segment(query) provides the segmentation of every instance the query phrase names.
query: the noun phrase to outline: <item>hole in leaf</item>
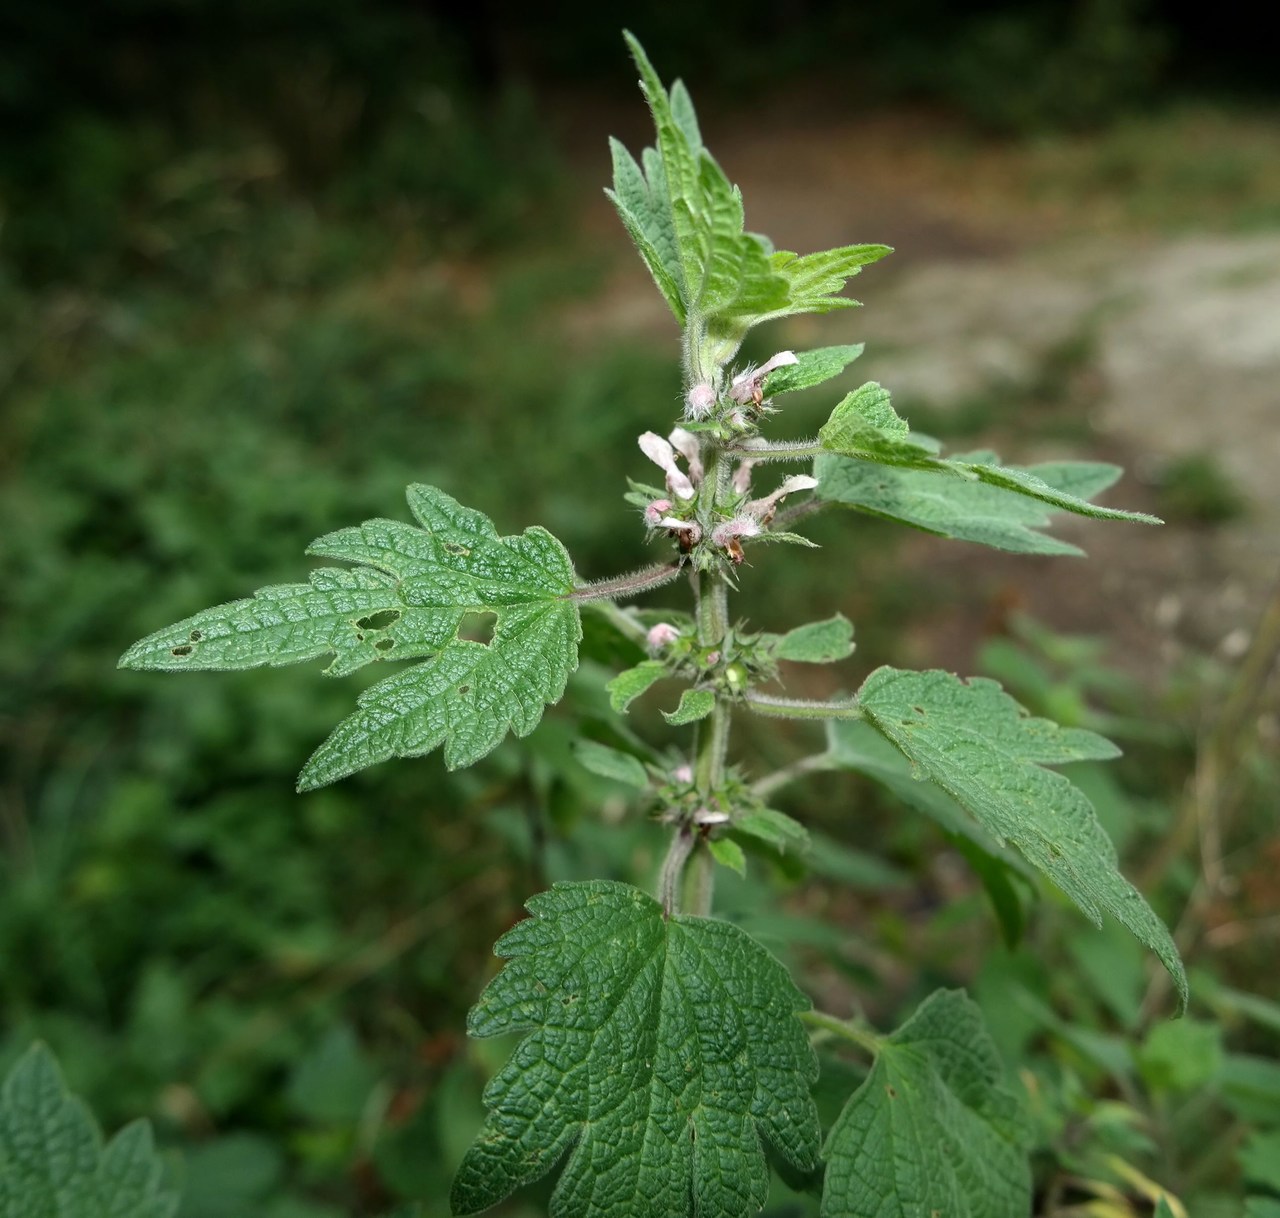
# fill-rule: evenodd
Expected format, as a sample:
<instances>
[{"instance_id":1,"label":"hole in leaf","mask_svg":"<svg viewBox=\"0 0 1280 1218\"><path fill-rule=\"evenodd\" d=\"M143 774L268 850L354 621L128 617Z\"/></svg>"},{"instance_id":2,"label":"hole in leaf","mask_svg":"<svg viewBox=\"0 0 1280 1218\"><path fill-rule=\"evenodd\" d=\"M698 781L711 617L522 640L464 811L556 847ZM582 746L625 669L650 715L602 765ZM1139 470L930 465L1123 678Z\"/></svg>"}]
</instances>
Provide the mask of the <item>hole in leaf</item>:
<instances>
[{"instance_id":1,"label":"hole in leaf","mask_svg":"<svg viewBox=\"0 0 1280 1218\"><path fill-rule=\"evenodd\" d=\"M381 638L375 642L374 646L378 650L384 652L388 651L394 647L394 640L390 638Z\"/></svg>"},{"instance_id":2,"label":"hole in leaf","mask_svg":"<svg viewBox=\"0 0 1280 1218\"><path fill-rule=\"evenodd\" d=\"M458 632L459 638L487 645L491 642L497 618L494 612L469 612L464 615L459 625Z\"/></svg>"},{"instance_id":3,"label":"hole in leaf","mask_svg":"<svg viewBox=\"0 0 1280 1218\"><path fill-rule=\"evenodd\" d=\"M356 632L356 638L358 642L363 642L365 638L364 632Z\"/></svg>"},{"instance_id":4,"label":"hole in leaf","mask_svg":"<svg viewBox=\"0 0 1280 1218\"><path fill-rule=\"evenodd\" d=\"M897 1099L897 1093L895 1089L892 1085L886 1085L885 1088L886 1093L890 1099Z\"/></svg>"},{"instance_id":5,"label":"hole in leaf","mask_svg":"<svg viewBox=\"0 0 1280 1218\"><path fill-rule=\"evenodd\" d=\"M373 630L381 630L391 627L401 616L401 612L397 610L387 610L377 612L356 621L357 628L364 631Z\"/></svg>"},{"instance_id":6,"label":"hole in leaf","mask_svg":"<svg viewBox=\"0 0 1280 1218\"><path fill-rule=\"evenodd\" d=\"M457 691L459 695L464 696L470 692L470 685L460 685Z\"/></svg>"},{"instance_id":7,"label":"hole in leaf","mask_svg":"<svg viewBox=\"0 0 1280 1218\"><path fill-rule=\"evenodd\" d=\"M196 643L202 640L203 637L202 632L198 629L193 629L190 633L189 638L191 643Z\"/></svg>"},{"instance_id":8,"label":"hole in leaf","mask_svg":"<svg viewBox=\"0 0 1280 1218\"><path fill-rule=\"evenodd\" d=\"M171 649L171 654L176 657L185 657L192 654L193 648L189 645L181 645Z\"/></svg>"},{"instance_id":9,"label":"hole in leaf","mask_svg":"<svg viewBox=\"0 0 1280 1218\"><path fill-rule=\"evenodd\" d=\"M444 542L443 547L449 554L460 556L469 556L471 552L470 548L458 543L450 542Z\"/></svg>"},{"instance_id":10,"label":"hole in leaf","mask_svg":"<svg viewBox=\"0 0 1280 1218\"><path fill-rule=\"evenodd\" d=\"M923 716L926 713L924 708L921 706L913 706L913 711L918 714Z\"/></svg>"}]
</instances>

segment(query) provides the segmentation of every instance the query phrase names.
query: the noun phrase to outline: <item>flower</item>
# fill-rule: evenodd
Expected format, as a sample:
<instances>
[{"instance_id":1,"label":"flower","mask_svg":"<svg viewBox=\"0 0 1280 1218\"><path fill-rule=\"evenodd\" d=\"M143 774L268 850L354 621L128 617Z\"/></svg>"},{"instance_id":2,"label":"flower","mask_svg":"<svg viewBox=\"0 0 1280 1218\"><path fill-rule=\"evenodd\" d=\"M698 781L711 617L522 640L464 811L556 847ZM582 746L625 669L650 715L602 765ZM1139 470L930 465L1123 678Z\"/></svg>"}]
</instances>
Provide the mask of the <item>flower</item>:
<instances>
[{"instance_id":1,"label":"flower","mask_svg":"<svg viewBox=\"0 0 1280 1218\"><path fill-rule=\"evenodd\" d=\"M692 420L699 420L705 418L710 414L716 403L716 394L714 388L710 383L702 382L691 387L686 396L685 403L685 411L686 417Z\"/></svg>"},{"instance_id":2,"label":"flower","mask_svg":"<svg viewBox=\"0 0 1280 1218\"><path fill-rule=\"evenodd\" d=\"M645 455L665 472L667 488L680 499L692 499L695 494L694 486L687 475L677 467L675 460L675 451L669 442L650 430L642 434L638 440L641 449Z\"/></svg>"},{"instance_id":3,"label":"flower","mask_svg":"<svg viewBox=\"0 0 1280 1218\"><path fill-rule=\"evenodd\" d=\"M762 530L759 520L750 515L741 514L716 526L711 533L712 542L717 546L728 548L739 538L757 536Z\"/></svg>"},{"instance_id":4,"label":"flower","mask_svg":"<svg viewBox=\"0 0 1280 1218\"><path fill-rule=\"evenodd\" d=\"M674 626L665 622L660 622L651 627L647 633L646 643L649 650L655 652L675 642L680 636L678 629Z\"/></svg>"},{"instance_id":5,"label":"flower","mask_svg":"<svg viewBox=\"0 0 1280 1218\"><path fill-rule=\"evenodd\" d=\"M665 514L670 511L673 505L670 500L661 498L652 501L644 508L645 522L652 527L656 527Z\"/></svg>"},{"instance_id":6,"label":"flower","mask_svg":"<svg viewBox=\"0 0 1280 1218\"><path fill-rule=\"evenodd\" d=\"M818 485L817 479L809 475L794 475L789 477L774 491L768 496L748 502L743 510L750 516L766 524L772 519L778 502L788 494L804 490L811 490Z\"/></svg>"},{"instance_id":7,"label":"flower","mask_svg":"<svg viewBox=\"0 0 1280 1218\"><path fill-rule=\"evenodd\" d=\"M701 447L698 438L692 433L680 427L675 427L668 438L675 451L685 458L689 469L689 477L695 486L701 483L704 472L701 460Z\"/></svg>"},{"instance_id":8,"label":"flower","mask_svg":"<svg viewBox=\"0 0 1280 1218\"><path fill-rule=\"evenodd\" d=\"M657 527L666 528L685 535L681 539L687 548L695 544L701 539L702 533L701 526L695 521L684 520L674 517L666 517L657 522Z\"/></svg>"},{"instance_id":9,"label":"flower","mask_svg":"<svg viewBox=\"0 0 1280 1218\"><path fill-rule=\"evenodd\" d=\"M739 463L732 476L732 488L736 493L745 495L750 489L752 469L757 462L750 458L744 458Z\"/></svg>"},{"instance_id":10,"label":"flower","mask_svg":"<svg viewBox=\"0 0 1280 1218\"><path fill-rule=\"evenodd\" d=\"M762 531L761 523L752 515L740 514L716 526L712 531L711 538L714 544L726 550L735 567L743 562L744 556L740 539L757 535Z\"/></svg>"},{"instance_id":11,"label":"flower","mask_svg":"<svg viewBox=\"0 0 1280 1218\"><path fill-rule=\"evenodd\" d=\"M751 402L758 407L763 404L763 383L768 374L780 367L798 364L798 357L790 350L777 353L764 364L757 368L750 366L733 378L728 394L731 399L743 405Z\"/></svg>"}]
</instances>

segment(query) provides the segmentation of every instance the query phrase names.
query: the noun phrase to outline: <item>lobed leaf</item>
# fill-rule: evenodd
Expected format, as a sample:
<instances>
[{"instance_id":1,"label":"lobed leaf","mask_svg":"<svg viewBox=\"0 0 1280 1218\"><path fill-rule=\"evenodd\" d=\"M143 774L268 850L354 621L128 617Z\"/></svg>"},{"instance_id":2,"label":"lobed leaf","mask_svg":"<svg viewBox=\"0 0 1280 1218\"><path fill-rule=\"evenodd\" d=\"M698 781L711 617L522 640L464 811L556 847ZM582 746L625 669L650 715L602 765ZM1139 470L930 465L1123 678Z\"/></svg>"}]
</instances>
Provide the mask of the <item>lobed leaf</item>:
<instances>
[{"instance_id":1,"label":"lobed leaf","mask_svg":"<svg viewBox=\"0 0 1280 1218\"><path fill-rule=\"evenodd\" d=\"M960 991L938 991L926 999L906 1023L880 1043L874 1066L833 1125L823 1151L827 1162L821 1208L822 1218L914 1218L918 1215L945 1215L949 1218L1025 1218L1032 1206L1032 1183L1023 1121L1017 1097L1005 1087L999 1057L976 1005Z\"/></svg>"},{"instance_id":2,"label":"lobed leaf","mask_svg":"<svg viewBox=\"0 0 1280 1218\"><path fill-rule=\"evenodd\" d=\"M1110 486L1120 474L1116 467L1100 463L1053 462L1031 468L1001 465L993 453L981 452L949 458L939 457L935 440L911 433L907 424L893 409L888 392L872 381L847 396L837 406L818 436L827 452L816 459L817 496L941 535L981 542L1001 549L1042 554L1080 553L1077 548L1033 532L1048 522L1045 507L1090 517L1160 524L1157 517L1098 506L1088 499Z\"/></svg>"},{"instance_id":3,"label":"lobed leaf","mask_svg":"<svg viewBox=\"0 0 1280 1218\"><path fill-rule=\"evenodd\" d=\"M43 1045L35 1045L15 1064L0 1090L0 1213L9 1218L169 1218L177 1212L179 1197L166 1183L163 1162L155 1151L149 1125L141 1120L128 1125L104 1146L99 1128L84 1103L69 1094L52 1054Z\"/></svg>"},{"instance_id":4,"label":"lobed leaf","mask_svg":"<svg viewBox=\"0 0 1280 1218\"><path fill-rule=\"evenodd\" d=\"M1078 555L1083 552L1075 545L1037 531L1051 523L1052 511L1038 498L1031 498L982 482L940 477L933 471L905 470L834 455L821 455L815 462L819 498L885 519L894 520L938 536L978 543L1009 552L1046 555ZM1089 462L1054 462L1027 467L1025 472L1055 490L1086 501L1112 485L1120 474L1119 466ZM995 453L979 452L957 458L966 462L997 463Z\"/></svg>"},{"instance_id":5,"label":"lobed leaf","mask_svg":"<svg viewBox=\"0 0 1280 1218\"><path fill-rule=\"evenodd\" d=\"M449 767L468 765L492 749L511 730L524 736L539 722L544 705L558 699L576 662L581 630L577 607L565 596L574 586L573 566L559 541L537 526L517 536L499 537L490 519L433 487L409 487L408 500L418 525L380 518L326 535L309 546L308 554L359 564L355 569L323 568L312 573L309 583L267 587L251 598L208 609L135 643L121 658L120 666L149 669L225 669L294 663L332 654L328 675L344 675L375 660L430 658L372 687L359 699L358 708L313 755L299 779L300 790L312 788L393 756L417 756L443 744ZM494 614L493 638L486 644L464 637L467 615Z\"/></svg>"},{"instance_id":6,"label":"lobed leaf","mask_svg":"<svg viewBox=\"0 0 1280 1218\"><path fill-rule=\"evenodd\" d=\"M626 35L654 121L658 147L642 154L643 170L620 145L614 148L614 188L609 194L655 281L682 324L694 317L711 333L735 348L750 327L764 320L807 312L823 312L857 303L838 296L848 278L890 250L883 246L853 246L800 257L789 252L774 252L766 239L745 230L742 197L703 145L692 102L681 81L667 91L637 40Z\"/></svg>"},{"instance_id":7,"label":"lobed leaf","mask_svg":"<svg viewBox=\"0 0 1280 1218\"><path fill-rule=\"evenodd\" d=\"M764 382L764 392L770 397L813 387L837 376L864 352L864 343L820 348L798 353L797 363L780 367L769 373Z\"/></svg>"},{"instance_id":8,"label":"lobed leaf","mask_svg":"<svg viewBox=\"0 0 1280 1218\"><path fill-rule=\"evenodd\" d=\"M765 1204L769 1180L763 1141L801 1172L816 1167L820 1131L809 1088L817 1074L816 1060L796 1014L810 1005L778 962L739 928L720 920L665 915L660 904L626 884L597 881L557 885L527 902L531 916L501 938L494 950L508 961L471 1012L467 1029L477 1037L529 1032L484 1093L490 1116L460 1166L451 1194L455 1214L476 1213L547 1173L569 1155L549 1206L556 1218L747 1218Z\"/></svg>"},{"instance_id":9,"label":"lobed leaf","mask_svg":"<svg viewBox=\"0 0 1280 1218\"><path fill-rule=\"evenodd\" d=\"M1119 872L1116 852L1085 795L1064 777L1043 767L1083 760L1102 760L1118 755L1119 749L1099 735L1030 716L992 680L977 678L966 681L940 670L916 673L881 667L865 680L858 699L867 721L894 744L919 771L953 797L1002 844L1009 841L1100 926L1103 911L1109 912L1157 955L1174 979L1183 1009L1187 1000L1187 983L1181 960L1167 929L1141 895Z\"/></svg>"}]
</instances>

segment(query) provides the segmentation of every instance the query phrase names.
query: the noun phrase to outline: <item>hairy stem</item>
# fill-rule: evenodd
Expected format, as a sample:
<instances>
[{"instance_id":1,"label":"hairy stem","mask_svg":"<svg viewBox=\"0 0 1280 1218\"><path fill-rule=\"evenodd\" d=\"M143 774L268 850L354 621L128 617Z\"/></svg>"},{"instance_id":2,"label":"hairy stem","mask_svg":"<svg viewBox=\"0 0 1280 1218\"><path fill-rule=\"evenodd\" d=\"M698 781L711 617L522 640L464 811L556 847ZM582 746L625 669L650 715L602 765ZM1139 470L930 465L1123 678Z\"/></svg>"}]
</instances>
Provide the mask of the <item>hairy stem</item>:
<instances>
[{"instance_id":1,"label":"hairy stem","mask_svg":"<svg viewBox=\"0 0 1280 1218\"><path fill-rule=\"evenodd\" d=\"M761 799L766 799L776 791L812 773L822 772L837 768L829 753L824 752L800 759L756 781L751 788L752 794Z\"/></svg>"},{"instance_id":2,"label":"hairy stem","mask_svg":"<svg viewBox=\"0 0 1280 1218\"><path fill-rule=\"evenodd\" d=\"M710 917L714 887L714 874L715 862L705 842L700 842L693 851L688 886L688 911L693 915L701 917Z\"/></svg>"},{"instance_id":3,"label":"hairy stem","mask_svg":"<svg viewBox=\"0 0 1280 1218\"><path fill-rule=\"evenodd\" d=\"M659 898L667 917L679 911L679 897L681 880L685 866L696 840L691 826L683 825L674 834L660 873L659 886Z\"/></svg>"},{"instance_id":4,"label":"hairy stem","mask_svg":"<svg viewBox=\"0 0 1280 1218\"><path fill-rule=\"evenodd\" d=\"M624 599L661 586L675 579L682 568L677 564L659 564L632 573L578 586L564 595L564 599L586 602Z\"/></svg>"},{"instance_id":5,"label":"hairy stem","mask_svg":"<svg viewBox=\"0 0 1280 1218\"><path fill-rule=\"evenodd\" d=\"M795 460L810 460L827 451L819 440L815 439L792 441L779 441L767 442L757 437L741 442L733 447L732 452L737 456L749 458L756 461Z\"/></svg>"},{"instance_id":6,"label":"hairy stem","mask_svg":"<svg viewBox=\"0 0 1280 1218\"><path fill-rule=\"evenodd\" d=\"M856 699L843 702L825 702L786 698L749 691L746 695L747 705L756 713L771 717L810 719L861 719L864 715Z\"/></svg>"}]
</instances>

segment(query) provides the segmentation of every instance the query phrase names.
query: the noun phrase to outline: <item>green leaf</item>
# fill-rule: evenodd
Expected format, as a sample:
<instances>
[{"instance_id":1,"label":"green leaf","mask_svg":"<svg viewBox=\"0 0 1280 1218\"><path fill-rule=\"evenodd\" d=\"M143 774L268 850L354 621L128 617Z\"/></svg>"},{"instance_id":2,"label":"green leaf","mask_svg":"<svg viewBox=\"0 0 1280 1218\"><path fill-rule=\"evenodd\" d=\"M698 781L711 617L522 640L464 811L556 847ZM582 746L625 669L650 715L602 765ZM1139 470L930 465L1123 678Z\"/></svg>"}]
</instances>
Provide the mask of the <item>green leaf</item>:
<instances>
[{"instance_id":1,"label":"green leaf","mask_svg":"<svg viewBox=\"0 0 1280 1218\"><path fill-rule=\"evenodd\" d=\"M955 1218L1024 1218L1031 1212L1032 1192L1027 1150L1026 1121L1016 1097L1004 1085L999 1057L977 1006L960 991L937 991L894 1033L882 1041L871 1073L851 1098L831 1130L823 1151L827 1164L821 1210L822 1218L903 1218L935 1214Z\"/></svg>"},{"instance_id":2,"label":"green leaf","mask_svg":"<svg viewBox=\"0 0 1280 1218\"><path fill-rule=\"evenodd\" d=\"M644 172L620 142L611 137L610 145L614 169L614 189L606 191L660 290L680 324L684 324L686 315L682 272L673 224L671 201L661 157L647 149Z\"/></svg>"},{"instance_id":3,"label":"green leaf","mask_svg":"<svg viewBox=\"0 0 1280 1218\"><path fill-rule=\"evenodd\" d=\"M177 1212L178 1195L165 1185L163 1163L154 1149L150 1127L144 1120L126 1126L104 1146L100 1130L86 1106L67 1091L56 1061L46 1047L36 1044L15 1064L0 1090L0 1214L7 1218L169 1218Z\"/></svg>"},{"instance_id":4,"label":"green leaf","mask_svg":"<svg viewBox=\"0 0 1280 1218\"><path fill-rule=\"evenodd\" d=\"M852 625L843 615L837 614L830 619L798 627L779 637L773 649L775 655L778 659L809 663L831 663L847 658L854 650Z\"/></svg>"},{"instance_id":5,"label":"green leaf","mask_svg":"<svg viewBox=\"0 0 1280 1218\"><path fill-rule=\"evenodd\" d=\"M820 1132L809 1090L818 1068L797 1014L809 1005L778 962L741 930L721 920L665 915L659 903L626 884L596 881L559 885L527 902L532 915L503 937L494 950L508 961L469 1015L469 1032L482 1038L519 1030L529 1032L484 1093L490 1116L458 1171L451 1195L455 1214L476 1213L549 1172L569 1154L549 1209L559 1218L743 1218L764 1206L769 1184L762 1140L802 1172L816 1167Z\"/></svg>"},{"instance_id":6,"label":"green leaf","mask_svg":"<svg viewBox=\"0 0 1280 1218\"><path fill-rule=\"evenodd\" d=\"M769 397L810 388L837 376L864 352L864 343L826 347L798 353L797 363L780 367L769 373L764 382L764 393Z\"/></svg>"},{"instance_id":7,"label":"green leaf","mask_svg":"<svg viewBox=\"0 0 1280 1218\"><path fill-rule=\"evenodd\" d=\"M973 542L1010 552L1050 555L1077 555L1083 553L1078 546L1036 531L1050 523L1052 510L1040 501L980 481L938 476L938 471L901 469L826 453L816 459L814 472L819 481L816 495L825 500L944 537ZM1086 500L1111 486L1121 473L1119 466L1089 462L1058 462L1033 465L1022 471L1057 491ZM998 460L992 452L964 454L960 461L993 464Z\"/></svg>"},{"instance_id":8,"label":"green leaf","mask_svg":"<svg viewBox=\"0 0 1280 1218\"><path fill-rule=\"evenodd\" d=\"M299 790L314 788L391 757L421 755L443 744L448 767L468 766L494 748L510 730L525 736L539 722L545 704L558 700L576 663L581 627L577 606L566 597L575 584L571 562L559 541L537 526L517 536L499 537L490 520L435 488L416 484L408 488L408 500L419 527L381 518L319 538L307 549L310 554L360 564L356 569L324 568L312 573L310 584L264 587L254 597L207 610L137 642L119 661L122 667L153 669L233 669L292 663L333 654L329 675L343 675L378 659L429 659L373 686L358 699L358 711L342 723L310 759L299 778ZM468 615L494 615L492 638L488 644L464 637Z\"/></svg>"},{"instance_id":9,"label":"green leaf","mask_svg":"<svg viewBox=\"0 0 1280 1218\"><path fill-rule=\"evenodd\" d=\"M1245 1218L1280 1218L1280 1199L1258 1196L1245 1198ZM1154 1218L1165 1218L1158 1209ZM1169 1218L1180 1218L1180 1216L1175 1216L1168 1210Z\"/></svg>"},{"instance_id":10,"label":"green leaf","mask_svg":"<svg viewBox=\"0 0 1280 1218\"><path fill-rule=\"evenodd\" d=\"M1020 857L1003 848L990 833L973 819L958 801L932 781L893 744L867 722L848 720L830 720L827 725L828 757L834 767L855 771L880 784L909 806L931 817L951 836L970 839L982 850L1005 864L1032 874Z\"/></svg>"},{"instance_id":11,"label":"green leaf","mask_svg":"<svg viewBox=\"0 0 1280 1218\"><path fill-rule=\"evenodd\" d=\"M608 682L606 688L609 692L611 707L615 712L625 713L630 704L657 682L669 674L666 665L661 661L647 660L632 668L625 670Z\"/></svg>"},{"instance_id":12,"label":"green leaf","mask_svg":"<svg viewBox=\"0 0 1280 1218\"><path fill-rule=\"evenodd\" d=\"M674 712L662 712L664 717L669 724L677 726L687 724L704 718L711 714L715 705L715 696L714 691L690 688L683 691L678 707Z\"/></svg>"},{"instance_id":13,"label":"green leaf","mask_svg":"<svg viewBox=\"0 0 1280 1218\"><path fill-rule=\"evenodd\" d=\"M1088 500L1115 482L1120 470L1103 463L1052 462L1029 468L1000 465L994 453L984 451L948 458L938 457L936 441L911 433L906 422L893 410L887 390L870 382L841 400L818 435L827 451L815 461L819 497L932 532L1018 552L1041 553L1079 553L1078 548L1036 534L1033 529L1048 523L1045 507L1089 517L1160 523L1154 516L1097 506Z\"/></svg>"},{"instance_id":14,"label":"green leaf","mask_svg":"<svg viewBox=\"0 0 1280 1218\"><path fill-rule=\"evenodd\" d=\"M782 854L802 854L808 851L810 846L809 834L803 825L784 813L768 808L758 808L733 818L732 827L735 832L757 839Z\"/></svg>"},{"instance_id":15,"label":"green leaf","mask_svg":"<svg viewBox=\"0 0 1280 1218\"><path fill-rule=\"evenodd\" d=\"M668 93L637 40L626 34L655 123L658 151L647 149L642 157L643 171L624 149L614 151L615 184L611 196L628 231L667 300L681 323L695 319L713 336L727 340L730 355L750 327L762 321L804 312L823 312L857 303L838 296L848 278L890 250L883 246L853 246L800 257L788 252L772 252L766 239L745 230L742 197L703 146L691 99L680 81Z\"/></svg>"},{"instance_id":16,"label":"green leaf","mask_svg":"<svg viewBox=\"0 0 1280 1218\"><path fill-rule=\"evenodd\" d=\"M940 670L916 673L882 667L866 678L858 699L867 720L929 778L952 796L1002 843L1007 840L1042 871L1099 926L1105 909L1159 956L1175 982L1183 1010L1187 1000L1187 983L1181 960L1167 929L1140 894L1118 871L1116 854L1087 798L1064 777L1042 767L1082 760L1099 760L1117 756L1118 750L1108 740L1082 729L1065 729L1044 719L1031 717L993 681L976 677L967 682Z\"/></svg>"},{"instance_id":17,"label":"green leaf","mask_svg":"<svg viewBox=\"0 0 1280 1218\"><path fill-rule=\"evenodd\" d=\"M734 871L740 876L745 877L746 873L746 857L738 843L730 838L719 838L707 841L707 846L712 856L716 862Z\"/></svg>"},{"instance_id":18,"label":"green leaf","mask_svg":"<svg viewBox=\"0 0 1280 1218\"><path fill-rule=\"evenodd\" d=\"M585 768L598 775L643 790L649 785L648 776L643 764L634 756L587 739L580 739L573 745L575 757Z\"/></svg>"}]
</instances>

